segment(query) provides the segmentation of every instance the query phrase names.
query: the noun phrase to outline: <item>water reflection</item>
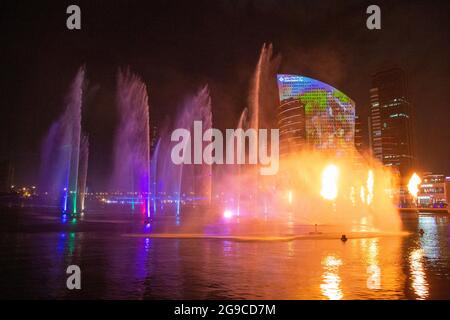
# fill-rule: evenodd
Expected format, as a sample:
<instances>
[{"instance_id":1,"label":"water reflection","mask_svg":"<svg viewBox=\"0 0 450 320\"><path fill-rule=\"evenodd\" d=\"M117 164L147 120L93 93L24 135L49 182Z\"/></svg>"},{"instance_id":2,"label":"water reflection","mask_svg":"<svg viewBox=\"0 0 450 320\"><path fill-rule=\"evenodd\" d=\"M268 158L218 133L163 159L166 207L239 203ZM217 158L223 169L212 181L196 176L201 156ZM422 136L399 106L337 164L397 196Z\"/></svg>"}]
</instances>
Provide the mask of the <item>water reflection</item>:
<instances>
[{"instance_id":1,"label":"water reflection","mask_svg":"<svg viewBox=\"0 0 450 320\"><path fill-rule=\"evenodd\" d=\"M426 299L429 295L429 290L425 272L424 267L423 259L424 261L423 253L423 249L416 249L411 252L409 258L412 282L412 287L414 291L417 296L417 299L421 300Z\"/></svg>"},{"instance_id":2,"label":"water reflection","mask_svg":"<svg viewBox=\"0 0 450 320\"><path fill-rule=\"evenodd\" d=\"M330 255L323 259L322 263L324 270L322 277L322 283L320 286L322 294L326 297L331 300L339 300L343 298L343 293L340 287L341 279L338 273L339 268L342 264L342 260L334 256Z\"/></svg>"},{"instance_id":3,"label":"water reflection","mask_svg":"<svg viewBox=\"0 0 450 320\"><path fill-rule=\"evenodd\" d=\"M75 249L76 240L76 236L75 232L62 232L59 234L57 246L57 251L59 255L63 256L65 255L69 257L73 256Z\"/></svg>"},{"instance_id":4,"label":"water reflection","mask_svg":"<svg viewBox=\"0 0 450 320\"><path fill-rule=\"evenodd\" d=\"M373 290L377 290L381 289L381 270L379 266L378 258L379 244L379 239L374 238L372 239L368 239L369 245L368 243L367 259L368 265L367 269L368 277L366 284L367 284L367 288Z\"/></svg>"},{"instance_id":5,"label":"water reflection","mask_svg":"<svg viewBox=\"0 0 450 320\"><path fill-rule=\"evenodd\" d=\"M128 299L414 299L448 299L450 290L450 269L449 226L447 217L426 215L404 219L404 228L412 233L406 236L386 236L358 239L350 237L345 244L338 239L310 239L282 242L239 242L227 240L187 239L156 239L148 237L145 224L106 224L98 222L87 225L81 218L74 225L69 216L64 224L60 217L38 221L31 232L0 234L0 263L8 268L7 276L0 278L5 289L0 291L0 297L55 298L71 298L75 294L65 289L67 265L76 264L82 268L84 289L77 293L77 298ZM131 231L142 233L142 237L130 237L125 235ZM331 231L322 226L320 232ZM360 220L360 225L365 226L365 220ZM301 231L307 233L313 226ZM423 237L419 233L420 228L424 230ZM60 225L59 230L51 224Z\"/></svg>"}]
</instances>

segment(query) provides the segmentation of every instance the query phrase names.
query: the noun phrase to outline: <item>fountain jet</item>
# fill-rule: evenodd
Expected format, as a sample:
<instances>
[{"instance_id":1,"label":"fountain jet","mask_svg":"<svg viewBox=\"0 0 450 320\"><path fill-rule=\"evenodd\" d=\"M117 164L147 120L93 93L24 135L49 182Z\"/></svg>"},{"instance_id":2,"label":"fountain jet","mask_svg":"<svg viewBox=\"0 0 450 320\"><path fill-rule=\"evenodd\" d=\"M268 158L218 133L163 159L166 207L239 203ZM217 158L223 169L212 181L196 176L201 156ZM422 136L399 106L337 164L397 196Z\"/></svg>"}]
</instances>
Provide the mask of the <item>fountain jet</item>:
<instances>
[{"instance_id":1,"label":"fountain jet","mask_svg":"<svg viewBox=\"0 0 450 320\"><path fill-rule=\"evenodd\" d=\"M115 140L113 177L112 182L112 189L117 192L125 193L131 195L131 206L133 211L137 203L141 209L141 212L150 218L150 145L149 112L148 98L146 86L140 78L128 70L124 71L120 70L117 79L117 105L120 121Z\"/></svg>"},{"instance_id":2,"label":"fountain jet","mask_svg":"<svg viewBox=\"0 0 450 320\"><path fill-rule=\"evenodd\" d=\"M69 93L66 98L66 108L64 112L57 121L53 123L43 143L41 157L41 190L45 190L53 201L59 202L63 212L76 213L79 211L79 172L80 150L81 126L81 113L85 70L82 66L78 71L72 83Z\"/></svg>"}]
</instances>

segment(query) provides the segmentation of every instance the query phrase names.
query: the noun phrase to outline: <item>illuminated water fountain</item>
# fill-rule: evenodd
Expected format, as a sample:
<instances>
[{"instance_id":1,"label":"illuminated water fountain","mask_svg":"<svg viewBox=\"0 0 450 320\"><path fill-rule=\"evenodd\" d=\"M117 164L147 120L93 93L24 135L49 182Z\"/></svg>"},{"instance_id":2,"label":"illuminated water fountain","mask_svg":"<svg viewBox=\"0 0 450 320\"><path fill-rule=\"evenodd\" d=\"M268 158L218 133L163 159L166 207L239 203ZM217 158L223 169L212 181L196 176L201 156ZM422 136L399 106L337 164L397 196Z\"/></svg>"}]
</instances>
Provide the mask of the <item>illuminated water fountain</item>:
<instances>
[{"instance_id":1,"label":"illuminated water fountain","mask_svg":"<svg viewBox=\"0 0 450 320\"><path fill-rule=\"evenodd\" d=\"M139 208L140 212L149 218L151 213L150 208L150 149L149 110L147 90L145 85L139 77L128 71L119 71L117 82L117 105L119 114L120 122L116 133L114 155L114 168L112 182L112 191L119 192L130 195L127 200L130 204L132 210Z\"/></svg>"},{"instance_id":2,"label":"illuminated water fountain","mask_svg":"<svg viewBox=\"0 0 450 320\"><path fill-rule=\"evenodd\" d=\"M215 167L216 173L222 170L220 175L213 174L213 165L196 161L198 149L203 151L210 141L185 141L193 147L187 150L193 164L174 164L172 157L173 149L181 140L172 141L173 130L182 129L194 136L203 134L212 127L211 97L206 86L184 101L175 117L160 130L160 137L150 159L150 119L147 89L142 80L129 71L119 72L117 84L117 102L119 121L114 144L114 168L110 189L122 197L120 203L127 203L132 212L140 212L147 223L168 216L174 217L175 225L182 226L193 222L206 234L232 235L298 236L297 226L318 226L322 230L328 226L339 226L339 231L348 230L353 232L398 231L400 223L393 201L395 182L391 174L375 161L370 159L357 159L355 148L335 148L346 152L327 152L340 139L353 142L346 133L345 128L329 120L339 117L346 126L354 112L348 98L340 92L323 83L324 88L308 87L309 92L297 92L299 100L311 114L307 130L314 140L313 144L281 158L278 174L268 176L260 176L261 165L235 163ZM83 197L86 192L88 145L87 137L81 137L81 100L84 72L81 68L73 84L66 112L51 129L45 145L44 160L53 157L49 168L57 168L51 181L55 191L63 189L63 207L74 212L84 207ZM273 58L271 45L262 48L250 88L248 105L237 120L236 128L244 131L275 127L274 121L273 99L278 59ZM209 218L196 222L187 217L192 214ZM320 131L331 126L333 130L329 132ZM247 146L245 151L247 158L251 148ZM251 150L258 152L259 144ZM293 80L283 75L285 81Z\"/></svg>"},{"instance_id":3,"label":"illuminated water fountain","mask_svg":"<svg viewBox=\"0 0 450 320\"><path fill-rule=\"evenodd\" d=\"M54 204L61 208L64 213L78 213L84 205L84 197L86 181L88 154L88 147L87 138L81 139L81 113L83 94L83 89L85 72L84 68L80 68L75 78L72 83L69 93L66 98L66 109L59 119L53 123L45 139L42 147L41 162L41 178L40 189L48 193Z\"/></svg>"},{"instance_id":4,"label":"illuminated water fountain","mask_svg":"<svg viewBox=\"0 0 450 320\"><path fill-rule=\"evenodd\" d=\"M259 176L258 165L236 164L225 166L216 166L216 170L221 173L211 182L212 174L195 175L195 165L175 165L170 160L170 151L174 144L168 141L172 128L185 128L191 130L194 120L203 120L203 130L210 128L211 104L207 91L203 89L195 97L188 100L172 126L167 126L168 130L163 131L162 139L158 145L155 191L162 195L159 199L165 199L175 203L177 216L182 215L180 210L183 199L188 202L191 194L192 203L203 203L205 193L198 190L196 177L203 176L209 194L212 184L214 192L212 207L208 210L204 208L198 209L205 215L212 213L215 218L216 227L205 226L205 233L245 235L254 234L287 235L291 236L296 233L295 226L338 226L338 231L361 232L386 231L399 231L400 221L393 201L393 191L395 187L395 180L391 174L375 161L370 159L360 159L355 162L357 151L353 148L347 148L345 153L333 153L322 151L318 148L306 148L280 160L280 172L273 176ZM236 128L245 130L271 127L270 119L273 118L273 103L268 103L271 99L271 78L274 82L277 59L272 57L272 46L263 46L251 85L248 108L243 110ZM317 127L329 125L329 113L336 112L330 107L319 112L320 118L312 118L312 124ZM316 108L313 95L304 95L309 108ZM334 91L332 98L338 101L347 99L340 91ZM317 142L326 145L329 138L324 135ZM211 172L211 167L203 165L202 169ZM351 109L346 116L352 116Z\"/></svg>"},{"instance_id":5,"label":"illuminated water fountain","mask_svg":"<svg viewBox=\"0 0 450 320\"><path fill-rule=\"evenodd\" d=\"M211 101L209 94L208 88L204 87L195 95L186 99L176 117L173 124L167 126L161 133L161 137L155 150L152 161L153 165L155 192L158 196L162 209L167 212L170 207L174 207L178 225L180 223L182 202L189 202L193 204L209 205L211 200L212 178L212 169L211 165L202 163L196 163L196 156L194 150L189 149L191 159L193 164L174 164L171 158L171 153L173 148L179 141L171 141L171 133L176 129L185 129L189 131L192 137L198 129L194 127L194 121L201 121L202 127L201 135L212 126ZM203 151L203 146L195 146L192 148L199 148Z\"/></svg>"}]
</instances>

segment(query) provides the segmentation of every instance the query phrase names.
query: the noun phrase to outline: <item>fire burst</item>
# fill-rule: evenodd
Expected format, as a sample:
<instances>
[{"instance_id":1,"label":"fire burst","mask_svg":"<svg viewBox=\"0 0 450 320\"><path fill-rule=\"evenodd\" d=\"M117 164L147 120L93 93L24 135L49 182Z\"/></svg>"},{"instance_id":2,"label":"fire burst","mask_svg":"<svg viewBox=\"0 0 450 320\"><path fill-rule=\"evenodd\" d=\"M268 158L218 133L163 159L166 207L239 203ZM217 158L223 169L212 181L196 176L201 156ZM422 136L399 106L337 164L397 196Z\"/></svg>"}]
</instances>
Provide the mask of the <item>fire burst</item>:
<instances>
[{"instance_id":1,"label":"fire burst","mask_svg":"<svg viewBox=\"0 0 450 320\"><path fill-rule=\"evenodd\" d=\"M417 198L418 190L419 192L418 186L421 182L421 179L415 172L411 177L408 184L408 190L411 195L415 198Z\"/></svg>"},{"instance_id":2,"label":"fire burst","mask_svg":"<svg viewBox=\"0 0 450 320\"><path fill-rule=\"evenodd\" d=\"M288 192L288 203L291 204L292 204L293 198L293 194L291 190Z\"/></svg>"},{"instance_id":3,"label":"fire burst","mask_svg":"<svg viewBox=\"0 0 450 320\"><path fill-rule=\"evenodd\" d=\"M322 187L320 193L323 198L329 200L333 200L337 197L338 193L338 180L339 172L338 167L332 164L327 166L324 170L322 174Z\"/></svg>"}]
</instances>

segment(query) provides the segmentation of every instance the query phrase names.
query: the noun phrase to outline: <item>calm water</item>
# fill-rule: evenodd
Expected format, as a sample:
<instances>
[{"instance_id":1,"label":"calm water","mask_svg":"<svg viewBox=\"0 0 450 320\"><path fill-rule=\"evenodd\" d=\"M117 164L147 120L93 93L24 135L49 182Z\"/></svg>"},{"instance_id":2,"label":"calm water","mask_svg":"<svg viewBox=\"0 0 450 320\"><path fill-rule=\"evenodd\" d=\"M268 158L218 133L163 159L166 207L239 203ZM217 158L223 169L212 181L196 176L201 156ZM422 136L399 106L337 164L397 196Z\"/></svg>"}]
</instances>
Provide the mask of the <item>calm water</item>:
<instances>
[{"instance_id":1,"label":"calm water","mask_svg":"<svg viewBox=\"0 0 450 320\"><path fill-rule=\"evenodd\" d=\"M123 218L112 219L106 215L85 216L84 221L67 221L63 223L56 215L4 210L0 213L0 298L28 298L37 299L58 298L152 299L450 299L450 228L448 217L443 215L422 215L403 218L404 229L411 231L411 235L360 239L351 239L344 243L339 240L301 240L277 242L243 242L214 239L158 239L124 236L125 233L137 232L138 224ZM80 265L82 272L82 291L70 291L65 288L66 277L65 270L70 263ZM418 229L423 229L426 233L420 237Z\"/></svg>"}]
</instances>

